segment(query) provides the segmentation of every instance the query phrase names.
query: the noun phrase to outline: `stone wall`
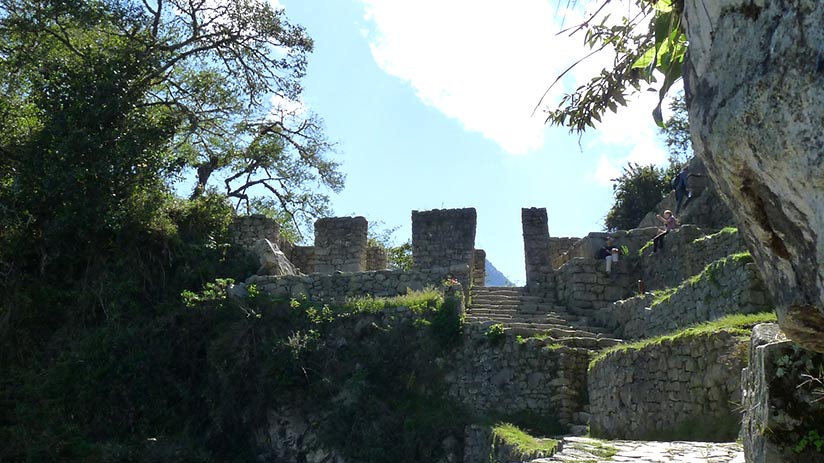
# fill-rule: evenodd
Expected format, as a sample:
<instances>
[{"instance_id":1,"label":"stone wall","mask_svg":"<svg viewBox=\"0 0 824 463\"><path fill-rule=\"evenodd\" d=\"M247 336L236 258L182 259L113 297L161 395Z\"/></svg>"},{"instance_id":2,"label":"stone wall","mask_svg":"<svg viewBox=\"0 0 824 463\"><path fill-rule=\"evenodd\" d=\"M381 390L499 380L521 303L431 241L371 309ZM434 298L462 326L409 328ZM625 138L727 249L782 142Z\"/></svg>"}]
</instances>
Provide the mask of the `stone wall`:
<instances>
[{"instance_id":1,"label":"stone wall","mask_svg":"<svg viewBox=\"0 0 824 463\"><path fill-rule=\"evenodd\" d=\"M746 339L724 330L711 334L687 336L649 345L640 349L629 349L612 352L589 368L590 430L593 437L646 440L688 440L733 441L738 435L739 413L735 406L740 396L740 371L746 364Z\"/></svg>"},{"instance_id":2,"label":"stone wall","mask_svg":"<svg viewBox=\"0 0 824 463\"><path fill-rule=\"evenodd\" d=\"M252 250L261 239L267 239L271 242L279 246L281 245L280 240L279 225L272 219L259 214L235 217L229 227L230 234L233 244L238 245L248 250Z\"/></svg>"},{"instance_id":3,"label":"stone wall","mask_svg":"<svg viewBox=\"0 0 824 463\"><path fill-rule=\"evenodd\" d=\"M824 373L824 355L803 350L787 339L776 324L762 324L755 327L751 338L749 366L742 371L742 394L741 399L743 414L741 431L747 463L805 463L824 462L824 448L816 450L815 438L797 452L792 449L813 431L821 438L824 427ZM810 378L817 377L817 381Z\"/></svg>"},{"instance_id":4,"label":"stone wall","mask_svg":"<svg viewBox=\"0 0 824 463\"><path fill-rule=\"evenodd\" d=\"M611 275L606 275L605 270L605 261L592 258L579 257L569 261L556 272L557 298L558 303L567 307L570 312L587 312L602 308L617 300L630 297L637 292L637 272L632 261L624 259L612 264Z\"/></svg>"},{"instance_id":5,"label":"stone wall","mask_svg":"<svg viewBox=\"0 0 824 463\"><path fill-rule=\"evenodd\" d=\"M463 345L454 355L454 368L446 379L449 386L449 395L474 413L481 415L496 413L514 414L527 412L558 417L565 424L571 424L575 413L582 410L587 402L586 375L589 353L586 349L563 347L548 347L545 340L531 338L520 344L512 335L491 340L486 337L483 329L476 325L467 325Z\"/></svg>"},{"instance_id":6,"label":"stone wall","mask_svg":"<svg viewBox=\"0 0 824 463\"><path fill-rule=\"evenodd\" d=\"M685 282L667 297L658 296L661 302L655 303L656 295L649 293L613 303L596 314L598 321L618 337L626 339L637 339L650 337L685 328L698 323L717 319L730 314L745 314L771 311L774 307L756 267L745 258L736 259L731 257L716 262L692 282Z\"/></svg>"},{"instance_id":7,"label":"stone wall","mask_svg":"<svg viewBox=\"0 0 824 463\"><path fill-rule=\"evenodd\" d=\"M367 232L368 224L364 217L337 217L319 219L315 222L314 271L318 273L332 273L336 271L349 272L360 272L366 269Z\"/></svg>"},{"instance_id":8,"label":"stone wall","mask_svg":"<svg viewBox=\"0 0 824 463\"><path fill-rule=\"evenodd\" d=\"M622 257L631 259L635 259L639 250L658 233L657 228L641 228L627 231L619 230L612 232L592 232L575 242L570 248L555 261L559 267L568 261L577 258L594 258L595 253L605 245L607 236L613 238L613 246L619 248L627 247L628 254Z\"/></svg>"},{"instance_id":9,"label":"stone wall","mask_svg":"<svg viewBox=\"0 0 824 463\"><path fill-rule=\"evenodd\" d=\"M295 298L305 296L311 300L327 302L344 302L346 298L370 295L377 297L390 297L405 294L410 290L420 290L430 286L439 286L451 273L451 269L430 269L425 271L405 271L389 270L351 273L321 274L276 277L270 276L252 276L246 280L245 284L255 284L259 290L271 295Z\"/></svg>"},{"instance_id":10,"label":"stone wall","mask_svg":"<svg viewBox=\"0 0 824 463\"><path fill-rule=\"evenodd\" d=\"M292 247L291 253L287 253L287 257L300 272L304 274L315 273L315 250L314 246L298 246L296 245Z\"/></svg>"},{"instance_id":11,"label":"stone wall","mask_svg":"<svg viewBox=\"0 0 824 463\"><path fill-rule=\"evenodd\" d=\"M709 231L690 225L684 225L668 234L664 239L664 250L653 255L650 248L646 249L642 258L642 276L647 290L660 289L677 286L684 280L701 272L710 263L734 253L745 251L746 247L737 232L722 231L709 235Z\"/></svg>"},{"instance_id":12,"label":"stone wall","mask_svg":"<svg viewBox=\"0 0 824 463\"><path fill-rule=\"evenodd\" d=\"M572 237L550 237L549 242L550 254L550 258L553 268L557 269L567 261L568 261L568 251L582 238Z\"/></svg>"},{"instance_id":13,"label":"stone wall","mask_svg":"<svg viewBox=\"0 0 824 463\"><path fill-rule=\"evenodd\" d=\"M551 456L550 452L546 452L538 450L526 452L520 449L515 445L496 435L491 427L479 425L470 425L465 428L464 439L463 463L489 463L512 462L527 462Z\"/></svg>"},{"instance_id":14,"label":"stone wall","mask_svg":"<svg viewBox=\"0 0 824 463\"><path fill-rule=\"evenodd\" d=\"M477 216L474 208L421 211L412 211L412 231L413 263L415 270L438 268L450 268L452 276L459 280L465 289L469 289L475 248L475 239Z\"/></svg>"},{"instance_id":15,"label":"stone wall","mask_svg":"<svg viewBox=\"0 0 824 463\"><path fill-rule=\"evenodd\" d=\"M486 274L485 264L486 262L486 254L484 250L477 249L474 251L472 275L472 286L485 286Z\"/></svg>"},{"instance_id":16,"label":"stone wall","mask_svg":"<svg viewBox=\"0 0 824 463\"><path fill-rule=\"evenodd\" d=\"M381 270L388 269L388 257L384 248L376 246L370 246L367 248L366 259L366 271Z\"/></svg>"},{"instance_id":17,"label":"stone wall","mask_svg":"<svg viewBox=\"0 0 824 463\"><path fill-rule=\"evenodd\" d=\"M522 220L526 278L526 287L533 294L547 295L553 291L553 269L550 250L550 238L548 228L546 208L522 208Z\"/></svg>"}]
</instances>

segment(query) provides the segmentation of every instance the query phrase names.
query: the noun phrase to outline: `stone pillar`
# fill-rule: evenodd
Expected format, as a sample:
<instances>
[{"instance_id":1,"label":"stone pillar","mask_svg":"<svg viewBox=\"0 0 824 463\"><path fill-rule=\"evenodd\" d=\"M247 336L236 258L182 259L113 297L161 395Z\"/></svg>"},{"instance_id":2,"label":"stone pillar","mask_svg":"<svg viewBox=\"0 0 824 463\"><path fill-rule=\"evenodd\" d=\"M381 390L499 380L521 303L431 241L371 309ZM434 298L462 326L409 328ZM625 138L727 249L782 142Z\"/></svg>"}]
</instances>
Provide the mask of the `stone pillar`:
<instances>
[{"instance_id":1,"label":"stone pillar","mask_svg":"<svg viewBox=\"0 0 824 463\"><path fill-rule=\"evenodd\" d=\"M481 287L485 286L485 280L486 274L485 269L486 255L485 251L477 248L474 252L473 262L472 279L472 285Z\"/></svg>"},{"instance_id":2,"label":"stone pillar","mask_svg":"<svg viewBox=\"0 0 824 463\"><path fill-rule=\"evenodd\" d=\"M548 228L546 208L522 208L522 223L525 255L526 287L531 292L544 293L548 294L552 290L553 276L550 248L550 239Z\"/></svg>"},{"instance_id":3,"label":"stone pillar","mask_svg":"<svg viewBox=\"0 0 824 463\"><path fill-rule=\"evenodd\" d=\"M459 280L466 291L470 287L471 271L473 267L474 251L477 217L475 208L422 211L412 211L412 240L414 268L418 270L443 269Z\"/></svg>"},{"instance_id":4,"label":"stone pillar","mask_svg":"<svg viewBox=\"0 0 824 463\"><path fill-rule=\"evenodd\" d=\"M259 241L264 238L277 245L280 246L279 238L280 238L278 222L261 214L255 214L253 215L235 217L229 227L232 243L248 250L253 250Z\"/></svg>"},{"instance_id":5,"label":"stone pillar","mask_svg":"<svg viewBox=\"0 0 824 463\"><path fill-rule=\"evenodd\" d=\"M388 269L388 258L384 248L376 246L371 246L367 248L366 265L366 271L383 270Z\"/></svg>"},{"instance_id":6,"label":"stone pillar","mask_svg":"<svg viewBox=\"0 0 824 463\"><path fill-rule=\"evenodd\" d=\"M315 243L314 258L315 272L329 274L336 271L351 272L363 272L366 268L367 233L368 223L364 217L345 217L341 218L323 218L315 221Z\"/></svg>"}]
</instances>

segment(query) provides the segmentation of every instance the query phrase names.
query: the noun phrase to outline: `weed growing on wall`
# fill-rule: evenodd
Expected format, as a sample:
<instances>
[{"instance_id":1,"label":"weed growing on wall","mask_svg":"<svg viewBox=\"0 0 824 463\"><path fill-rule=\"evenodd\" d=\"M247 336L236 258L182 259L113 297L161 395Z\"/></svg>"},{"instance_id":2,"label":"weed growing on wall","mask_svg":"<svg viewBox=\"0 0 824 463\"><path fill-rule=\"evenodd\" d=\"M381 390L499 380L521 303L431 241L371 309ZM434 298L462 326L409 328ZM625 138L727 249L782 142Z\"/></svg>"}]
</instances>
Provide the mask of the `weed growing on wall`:
<instances>
[{"instance_id":1,"label":"weed growing on wall","mask_svg":"<svg viewBox=\"0 0 824 463\"><path fill-rule=\"evenodd\" d=\"M812 460L818 461L824 453L824 378L824 354L807 351L794 344L785 350L785 354L776 358L773 365L774 377L770 379L771 401L775 404L781 403L781 411L787 415L783 429L773 429L768 438L773 441L793 449L795 453L806 456Z\"/></svg>"}]
</instances>

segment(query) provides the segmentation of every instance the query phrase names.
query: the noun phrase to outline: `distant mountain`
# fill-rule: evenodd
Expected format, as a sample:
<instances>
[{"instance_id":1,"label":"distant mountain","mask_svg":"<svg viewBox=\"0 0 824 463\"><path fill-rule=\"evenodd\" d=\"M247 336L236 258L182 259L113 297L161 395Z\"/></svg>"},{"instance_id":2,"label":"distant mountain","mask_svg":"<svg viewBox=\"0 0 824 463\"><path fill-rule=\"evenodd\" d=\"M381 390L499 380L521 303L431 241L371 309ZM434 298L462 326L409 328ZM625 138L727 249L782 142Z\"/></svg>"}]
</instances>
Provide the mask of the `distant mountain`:
<instances>
[{"instance_id":1,"label":"distant mountain","mask_svg":"<svg viewBox=\"0 0 824 463\"><path fill-rule=\"evenodd\" d=\"M487 259L485 262L485 286L516 286L502 273Z\"/></svg>"}]
</instances>

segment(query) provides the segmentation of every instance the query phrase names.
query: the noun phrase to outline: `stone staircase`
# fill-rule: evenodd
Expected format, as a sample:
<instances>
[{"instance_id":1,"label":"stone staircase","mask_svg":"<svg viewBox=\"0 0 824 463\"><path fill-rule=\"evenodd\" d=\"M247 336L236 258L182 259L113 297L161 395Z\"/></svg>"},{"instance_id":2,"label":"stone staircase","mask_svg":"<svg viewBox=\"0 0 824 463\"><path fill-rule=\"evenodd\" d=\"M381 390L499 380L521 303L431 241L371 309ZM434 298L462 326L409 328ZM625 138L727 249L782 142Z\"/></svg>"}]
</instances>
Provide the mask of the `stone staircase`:
<instances>
[{"instance_id":1,"label":"stone staircase","mask_svg":"<svg viewBox=\"0 0 824 463\"><path fill-rule=\"evenodd\" d=\"M521 287L476 287L472 287L470 303L467 307L466 321L471 325L475 325L485 329L494 324L502 324L507 333L527 337L539 335L546 336L555 342L571 347L598 349L612 346L623 341L613 338L605 329L592 324L589 317L564 310L560 310L551 303L537 296L530 295Z\"/></svg>"}]
</instances>

